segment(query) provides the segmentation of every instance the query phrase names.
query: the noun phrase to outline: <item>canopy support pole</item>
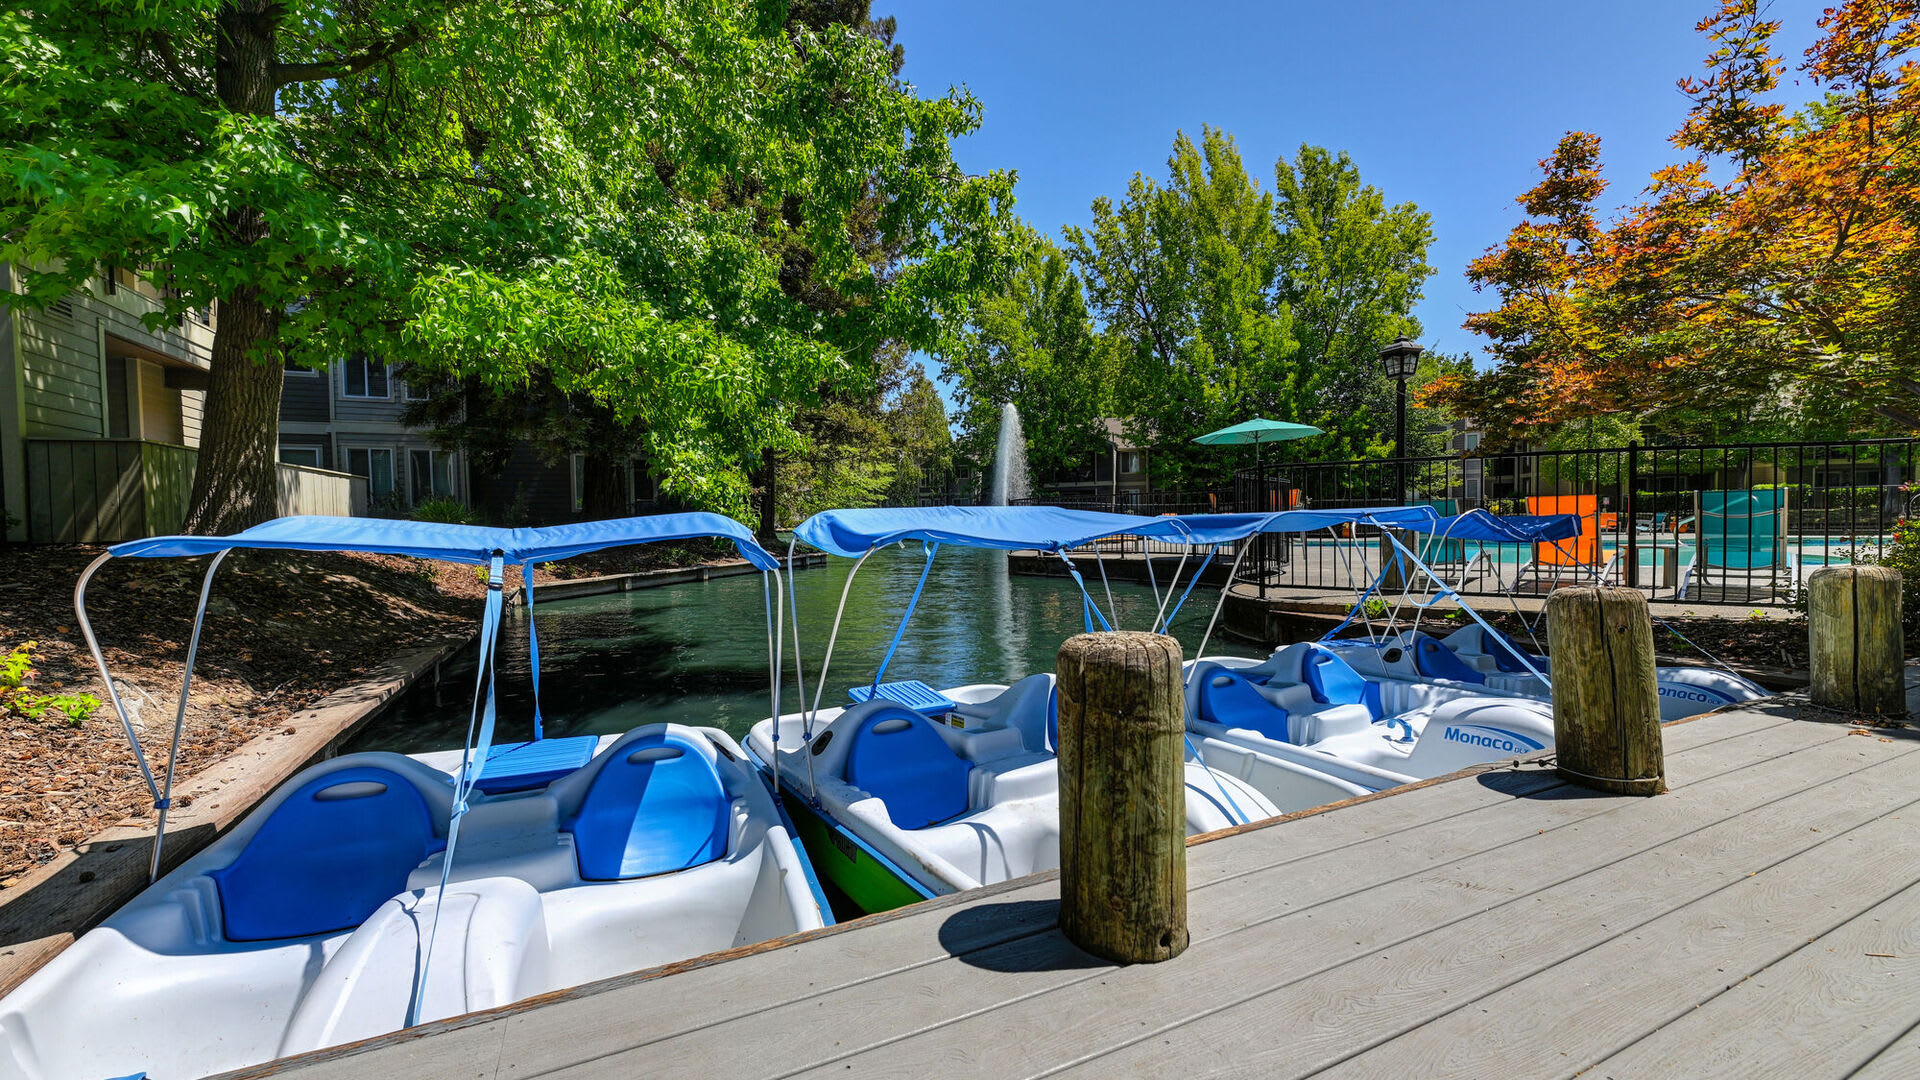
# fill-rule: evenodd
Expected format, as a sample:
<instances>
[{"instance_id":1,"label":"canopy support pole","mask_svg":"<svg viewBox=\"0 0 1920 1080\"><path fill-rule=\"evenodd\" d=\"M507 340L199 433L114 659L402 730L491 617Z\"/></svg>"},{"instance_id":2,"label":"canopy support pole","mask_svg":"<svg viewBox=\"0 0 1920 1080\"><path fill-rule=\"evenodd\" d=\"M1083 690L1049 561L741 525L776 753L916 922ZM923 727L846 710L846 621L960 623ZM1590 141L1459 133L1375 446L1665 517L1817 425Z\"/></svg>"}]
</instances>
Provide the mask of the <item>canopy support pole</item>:
<instances>
[{"instance_id":1,"label":"canopy support pole","mask_svg":"<svg viewBox=\"0 0 1920 1080\"><path fill-rule=\"evenodd\" d=\"M169 757L160 796L155 804L157 809L156 833L150 861L149 884L157 879L162 857L162 848L180 744L189 698L189 692L214 575L232 549L224 549L216 553L205 575L196 611L184 668L181 688L171 740Z\"/></svg>"}]
</instances>

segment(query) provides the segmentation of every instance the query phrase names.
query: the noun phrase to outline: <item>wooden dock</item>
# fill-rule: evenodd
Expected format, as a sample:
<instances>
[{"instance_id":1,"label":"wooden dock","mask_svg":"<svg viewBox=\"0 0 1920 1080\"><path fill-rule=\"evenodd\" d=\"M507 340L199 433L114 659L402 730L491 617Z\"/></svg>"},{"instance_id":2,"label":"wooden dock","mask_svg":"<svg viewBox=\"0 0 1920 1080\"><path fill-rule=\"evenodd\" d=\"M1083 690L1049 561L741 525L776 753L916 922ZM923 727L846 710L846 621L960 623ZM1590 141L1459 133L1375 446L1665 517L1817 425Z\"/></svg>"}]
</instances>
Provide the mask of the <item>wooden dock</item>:
<instances>
[{"instance_id":1,"label":"wooden dock","mask_svg":"<svg viewBox=\"0 0 1920 1080\"><path fill-rule=\"evenodd\" d=\"M1791 699L1679 723L1664 730L1671 794L1650 798L1606 796L1569 786L1539 762L1463 775L1203 840L1189 850L1191 948L1169 963L1119 968L1080 953L1056 931L1058 881L1042 874L793 939L602 983L244 1072L234 1076L489 1078L761 1077L1558 1076L1894 1077L1920 1075L1920 739L1913 730L1856 728Z\"/></svg>"}]
</instances>

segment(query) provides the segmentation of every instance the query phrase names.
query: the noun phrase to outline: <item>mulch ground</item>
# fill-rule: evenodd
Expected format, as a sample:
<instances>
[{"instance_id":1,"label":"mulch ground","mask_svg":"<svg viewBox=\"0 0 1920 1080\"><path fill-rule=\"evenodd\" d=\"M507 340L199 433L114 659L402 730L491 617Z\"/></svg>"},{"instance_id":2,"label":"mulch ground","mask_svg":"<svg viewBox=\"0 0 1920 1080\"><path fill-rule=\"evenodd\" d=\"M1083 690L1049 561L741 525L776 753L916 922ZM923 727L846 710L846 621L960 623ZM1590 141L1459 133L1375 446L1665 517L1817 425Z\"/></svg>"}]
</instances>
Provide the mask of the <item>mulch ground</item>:
<instances>
[{"instance_id":1,"label":"mulch ground","mask_svg":"<svg viewBox=\"0 0 1920 1080\"><path fill-rule=\"evenodd\" d=\"M290 554L240 551L230 556L215 580L184 726L175 785L398 653L467 633L475 626L484 586L472 569L388 556ZM30 689L37 693L93 693L103 706L76 727L51 713L38 720L0 713L0 889L89 836L128 817L149 818L152 800L77 627L71 594L80 572L100 549L79 547L0 547L0 654L37 640ZM89 586L88 609L108 663L137 717L136 724L156 776L164 770L191 618L207 559L119 560L104 567Z\"/></svg>"},{"instance_id":2,"label":"mulch ground","mask_svg":"<svg viewBox=\"0 0 1920 1080\"><path fill-rule=\"evenodd\" d=\"M1738 619L1695 617L1675 617L1654 624L1655 649L1660 660L1702 662L1711 657L1735 667L1784 672L1805 672L1809 664L1808 628L1804 619ZM1481 611L1482 616L1529 648L1534 644L1513 612ZM1537 630L1540 645L1548 643L1544 625Z\"/></svg>"}]
</instances>

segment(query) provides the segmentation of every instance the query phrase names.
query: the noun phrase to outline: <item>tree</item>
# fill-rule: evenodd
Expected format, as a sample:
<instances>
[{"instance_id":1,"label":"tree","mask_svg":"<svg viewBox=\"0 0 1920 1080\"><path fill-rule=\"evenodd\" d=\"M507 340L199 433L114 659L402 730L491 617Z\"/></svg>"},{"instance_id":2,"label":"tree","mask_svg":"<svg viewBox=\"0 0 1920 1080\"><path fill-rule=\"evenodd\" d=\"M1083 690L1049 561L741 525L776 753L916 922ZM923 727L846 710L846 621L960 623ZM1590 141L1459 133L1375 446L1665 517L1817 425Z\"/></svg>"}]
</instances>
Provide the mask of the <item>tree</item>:
<instances>
[{"instance_id":1,"label":"tree","mask_svg":"<svg viewBox=\"0 0 1920 1080\"><path fill-rule=\"evenodd\" d=\"M1391 337L1419 332L1410 312L1429 273L1424 251L1431 238L1428 216L1409 203L1389 207L1380 192L1364 185L1348 157L1304 145L1293 162L1275 166L1277 195L1264 192L1247 172L1230 135L1207 127L1199 144L1177 136L1165 188L1136 174L1123 201L1096 200L1090 229L1067 229L1068 250L1086 285L1089 303L1120 366L1118 399L1127 402L1128 434L1152 448L1156 483L1167 486L1218 482L1234 464L1252 465L1253 455L1191 445L1193 436L1254 417L1316 424L1328 431L1293 452L1323 457L1384 456L1390 448L1391 398L1376 354Z\"/></svg>"},{"instance_id":2,"label":"tree","mask_svg":"<svg viewBox=\"0 0 1920 1080\"><path fill-rule=\"evenodd\" d=\"M1391 452L1391 431L1380 419L1392 415L1395 390L1379 359L1379 348L1399 336L1420 337L1421 326L1410 314L1432 269L1424 257L1432 236L1430 216L1409 202L1388 207L1380 190L1363 184L1348 155L1302 145L1293 163L1277 162L1274 213L1280 241L1275 300L1289 312L1297 348L1291 359L1299 378L1300 420L1328 431L1329 438L1315 440L1306 448L1345 457L1383 456Z\"/></svg>"},{"instance_id":3,"label":"tree","mask_svg":"<svg viewBox=\"0 0 1920 1080\"><path fill-rule=\"evenodd\" d=\"M1288 313L1273 304L1270 292L1278 262L1278 238L1272 217L1272 198L1249 176L1231 136L1208 126L1198 147L1182 133L1176 137L1166 188L1137 173L1119 205L1103 197L1093 203L1091 228L1066 228L1068 250L1085 283L1090 305L1121 362L1119 386L1127 432L1138 445L1154 447L1150 460L1156 485L1177 486L1222 475L1220 452L1193 447L1192 437L1260 413L1274 419L1294 418L1298 375L1287 362L1295 348Z\"/></svg>"},{"instance_id":4,"label":"tree","mask_svg":"<svg viewBox=\"0 0 1920 1080\"><path fill-rule=\"evenodd\" d=\"M1698 26L1715 43L1702 77L1680 81L1691 111L1672 141L1688 158L1655 173L1642 201L1603 228L1593 208L1600 189L1598 139L1571 132L1546 163L1543 183L1521 198L1529 219L1469 271L1477 286L1495 291L1501 307L1471 316L1467 325L1486 336L1498 365L1483 376L1442 381L1429 398L1475 415L1506 435L1524 435L1532 426L1618 411L1662 427L1717 431L1770 427L1920 429L1920 160L1920 71L1909 60L1920 35L1914 0L1850 0L1827 11L1799 69L1824 97L1790 116L1776 99L1784 62L1770 48L1779 21L1766 19L1756 0L1726 0Z\"/></svg>"},{"instance_id":5,"label":"tree","mask_svg":"<svg viewBox=\"0 0 1920 1080\"><path fill-rule=\"evenodd\" d=\"M977 104L960 93L923 101L897 85L887 45L848 26L785 25L783 6L742 0L503 7L448 0L417 6L167 0L131 8L98 0L52 0L0 18L0 58L19 75L0 107L0 160L11 189L0 209L0 256L27 269L25 303L50 303L105 263L153 265L176 311L219 302L218 331L189 528L229 532L270 513L281 356L315 366L360 349L512 393L540 378L559 393L592 399L642 436L667 485L694 502L737 507L747 491L740 461L787 438L781 418L825 385L859 380L859 342L932 341L992 265L992 208L1009 190L1005 176L967 177L951 162L950 139L978 124ZM830 286L845 303L823 314L780 288L794 275ZM858 254L862 237L884 236L900 265L884 276Z\"/></svg>"},{"instance_id":6,"label":"tree","mask_svg":"<svg viewBox=\"0 0 1920 1080\"><path fill-rule=\"evenodd\" d=\"M955 396L969 456L977 460L990 459L1004 404L1013 404L1022 416L1029 464L1040 475L1070 467L1103 447L1106 433L1099 419L1111 413L1114 367L1108 354L1099 348L1080 284L1060 250L1030 227L1021 226L1016 232L1017 259L992 292L975 305L965 330L940 357L945 371L955 381Z\"/></svg>"}]
</instances>

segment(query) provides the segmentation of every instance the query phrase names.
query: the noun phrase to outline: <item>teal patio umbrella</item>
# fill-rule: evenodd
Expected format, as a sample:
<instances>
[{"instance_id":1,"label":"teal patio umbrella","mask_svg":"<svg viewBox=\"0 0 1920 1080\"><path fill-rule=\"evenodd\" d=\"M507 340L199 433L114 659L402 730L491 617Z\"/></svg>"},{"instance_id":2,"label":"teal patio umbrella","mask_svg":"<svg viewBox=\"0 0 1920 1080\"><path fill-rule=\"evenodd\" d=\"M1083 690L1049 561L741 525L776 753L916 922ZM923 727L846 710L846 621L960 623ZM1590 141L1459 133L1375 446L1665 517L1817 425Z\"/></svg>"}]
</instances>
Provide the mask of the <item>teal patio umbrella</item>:
<instances>
[{"instance_id":1,"label":"teal patio umbrella","mask_svg":"<svg viewBox=\"0 0 1920 1080\"><path fill-rule=\"evenodd\" d=\"M1264 491L1264 479L1260 459L1261 444L1304 438L1325 433L1321 429L1308 425L1257 418L1204 434L1194 439L1195 443L1207 445L1238 445L1251 444L1255 446L1257 491Z\"/></svg>"}]
</instances>

